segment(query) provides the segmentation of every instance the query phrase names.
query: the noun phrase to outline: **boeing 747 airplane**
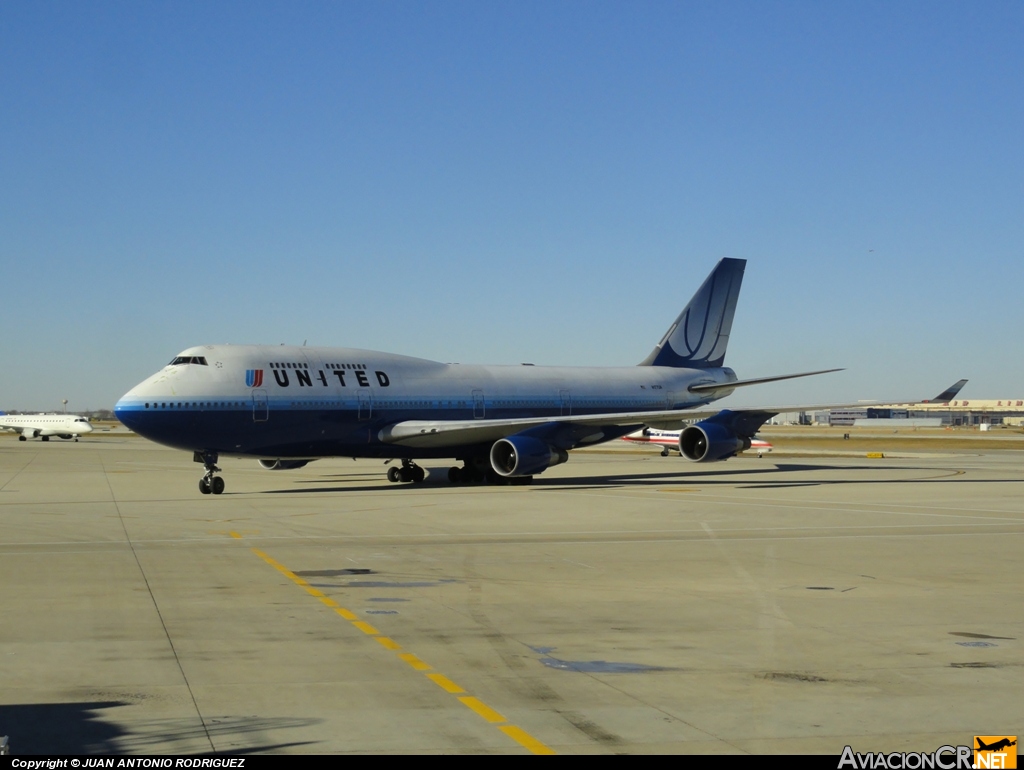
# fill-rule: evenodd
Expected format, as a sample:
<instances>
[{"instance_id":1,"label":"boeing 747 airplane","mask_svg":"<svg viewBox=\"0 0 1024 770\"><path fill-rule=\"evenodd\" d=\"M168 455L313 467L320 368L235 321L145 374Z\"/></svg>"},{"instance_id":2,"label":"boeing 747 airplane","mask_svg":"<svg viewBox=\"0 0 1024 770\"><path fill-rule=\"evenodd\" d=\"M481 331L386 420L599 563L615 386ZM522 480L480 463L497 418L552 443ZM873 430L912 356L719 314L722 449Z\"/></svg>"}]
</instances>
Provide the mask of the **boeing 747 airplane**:
<instances>
[{"instance_id":1,"label":"boeing 747 airplane","mask_svg":"<svg viewBox=\"0 0 1024 770\"><path fill-rule=\"evenodd\" d=\"M804 405L722 410L706 407L741 387L829 372L836 369L742 380L724 362L746 260L722 258L650 354L636 367L576 367L459 365L359 349L274 346L207 345L184 350L165 367L126 393L115 406L116 417L141 436L188 452L207 469L198 486L203 494L220 494L225 486L216 464L220 456L253 457L269 470L296 468L323 457L370 457L402 461L387 471L390 481L421 482L426 475L416 460L452 457L459 463L447 472L452 483L479 481L520 483L566 460L570 450L619 438L643 427L678 428L682 419L700 421L683 429L678 440L682 456L697 462L722 461L749 447L759 427L778 412L822 407Z\"/></svg>"},{"instance_id":2,"label":"boeing 747 airplane","mask_svg":"<svg viewBox=\"0 0 1024 770\"><path fill-rule=\"evenodd\" d=\"M61 438L78 440L78 436L92 431L93 429L87 418L78 415L58 414L32 414L8 415L0 411L0 429L13 431L20 434L19 440L24 441L30 438L40 437L42 441L48 441L50 436L57 436Z\"/></svg>"}]
</instances>

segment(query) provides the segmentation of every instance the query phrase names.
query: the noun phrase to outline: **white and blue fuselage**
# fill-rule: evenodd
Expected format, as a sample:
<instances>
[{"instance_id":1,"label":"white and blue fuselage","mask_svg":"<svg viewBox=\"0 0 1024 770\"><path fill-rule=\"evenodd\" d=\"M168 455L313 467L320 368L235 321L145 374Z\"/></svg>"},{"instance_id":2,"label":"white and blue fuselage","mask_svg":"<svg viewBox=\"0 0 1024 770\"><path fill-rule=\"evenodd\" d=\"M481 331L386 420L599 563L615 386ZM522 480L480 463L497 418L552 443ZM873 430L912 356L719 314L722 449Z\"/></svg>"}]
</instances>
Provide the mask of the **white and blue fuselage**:
<instances>
[{"instance_id":1,"label":"white and blue fuselage","mask_svg":"<svg viewBox=\"0 0 1024 770\"><path fill-rule=\"evenodd\" d=\"M736 380L731 368L689 369L655 366L604 368L591 367L493 366L446 364L410 357L356 349L275 346L209 345L185 349L168 365L125 394L115 407L118 418L137 433L163 444L185 450L269 459L339 457L463 458L488 449L494 433L466 430L463 436L436 437L425 446L414 437L396 437L388 430L411 421L481 427L503 421L551 422L596 415L673 411L706 405L713 397L689 392L690 385ZM644 422L638 417L624 425L590 426L565 448L617 438Z\"/></svg>"}]
</instances>

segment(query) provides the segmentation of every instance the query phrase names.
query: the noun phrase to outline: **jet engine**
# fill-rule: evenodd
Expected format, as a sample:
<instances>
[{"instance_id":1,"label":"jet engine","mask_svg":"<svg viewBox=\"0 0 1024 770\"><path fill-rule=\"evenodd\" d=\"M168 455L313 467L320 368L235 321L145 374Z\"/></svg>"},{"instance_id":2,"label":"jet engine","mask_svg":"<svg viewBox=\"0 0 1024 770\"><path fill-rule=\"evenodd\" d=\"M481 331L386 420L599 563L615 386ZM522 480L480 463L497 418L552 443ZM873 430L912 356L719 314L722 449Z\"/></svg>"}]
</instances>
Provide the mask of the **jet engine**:
<instances>
[{"instance_id":1,"label":"jet engine","mask_svg":"<svg viewBox=\"0 0 1024 770\"><path fill-rule=\"evenodd\" d=\"M506 478L532 475L541 473L549 467L568 461L567 452L530 436L514 435L494 442L490 452L490 460L493 470L499 475Z\"/></svg>"},{"instance_id":2,"label":"jet engine","mask_svg":"<svg viewBox=\"0 0 1024 770\"><path fill-rule=\"evenodd\" d=\"M257 461L263 469L270 470L289 470L301 468L308 464L312 460L305 460L261 459Z\"/></svg>"},{"instance_id":3,"label":"jet engine","mask_svg":"<svg viewBox=\"0 0 1024 770\"><path fill-rule=\"evenodd\" d=\"M693 462L713 462L725 460L751 447L751 439L738 434L730 428L716 422L702 421L686 428L681 432L679 440L679 449L682 456Z\"/></svg>"}]
</instances>

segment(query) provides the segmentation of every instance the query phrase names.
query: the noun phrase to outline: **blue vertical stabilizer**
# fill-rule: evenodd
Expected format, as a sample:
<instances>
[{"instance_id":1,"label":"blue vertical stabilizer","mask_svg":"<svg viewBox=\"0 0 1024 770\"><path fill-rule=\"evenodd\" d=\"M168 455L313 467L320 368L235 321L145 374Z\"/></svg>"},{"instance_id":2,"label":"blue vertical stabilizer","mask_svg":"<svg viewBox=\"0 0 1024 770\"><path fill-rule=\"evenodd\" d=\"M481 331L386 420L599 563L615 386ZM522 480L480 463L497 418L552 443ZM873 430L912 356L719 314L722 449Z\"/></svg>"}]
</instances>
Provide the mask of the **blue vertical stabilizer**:
<instances>
[{"instance_id":1,"label":"blue vertical stabilizer","mask_svg":"<svg viewBox=\"0 0 1024 770\"><path fill-rule=\"evenodd\" d=\"M653 351L640 365L701 368L719 367L723 364L746 262L742 259L723 258L707 278Z\"/></svg>"}]
</instances>

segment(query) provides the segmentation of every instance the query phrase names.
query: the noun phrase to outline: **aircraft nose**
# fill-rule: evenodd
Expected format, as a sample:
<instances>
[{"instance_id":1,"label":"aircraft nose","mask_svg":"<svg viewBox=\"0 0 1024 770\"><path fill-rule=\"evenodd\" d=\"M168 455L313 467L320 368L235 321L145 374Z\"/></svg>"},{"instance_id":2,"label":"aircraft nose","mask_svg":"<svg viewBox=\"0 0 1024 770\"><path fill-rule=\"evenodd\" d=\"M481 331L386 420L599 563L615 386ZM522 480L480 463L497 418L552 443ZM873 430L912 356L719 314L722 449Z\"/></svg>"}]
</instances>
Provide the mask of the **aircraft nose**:
<instances>
[{"instance_id":1,"label":"aircraft nose","mask_svg":"<svg viewBox=\"0 0 1024 770\"><path fill-rule=\"evenodd\" d=\"M134 431L137 427L133 424L137 421L134 418L137 412L134 406L135 399L133 398L131 393L127 393L115 405L114 410L114 414L117 420L130 429Z\"/></svg>"}]
</instances>

